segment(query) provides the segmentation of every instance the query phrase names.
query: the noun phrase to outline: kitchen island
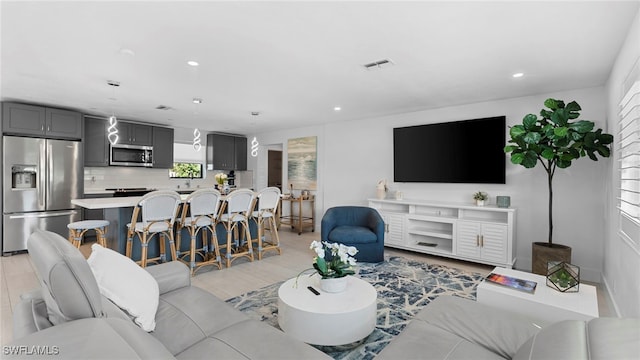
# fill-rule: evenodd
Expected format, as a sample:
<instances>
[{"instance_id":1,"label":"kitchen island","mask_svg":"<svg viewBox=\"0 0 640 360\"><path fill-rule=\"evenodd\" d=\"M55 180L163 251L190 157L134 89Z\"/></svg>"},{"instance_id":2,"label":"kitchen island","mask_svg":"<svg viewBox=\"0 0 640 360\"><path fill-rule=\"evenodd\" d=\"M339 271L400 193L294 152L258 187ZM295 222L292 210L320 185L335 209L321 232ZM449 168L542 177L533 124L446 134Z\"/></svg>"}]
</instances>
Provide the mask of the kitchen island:
<instances>
[{"instance_id":1,"label":"kitchen island","mask_svg":"<svg viewBox=\"0 0 640 360\"><path fill-rule=\"evenodd\" d=\"M127 236L127 224L131 222L134 207L135 207L143 196L132 196L130 197L90 198L86 199L75 199L71 201L72 204L87 209L102 209L104 213L104 219L110 222L106 235L107 247L120 253L125 255ZM183 228L182 237L181 249L176 249L180 252L185 252L189 251L189 235L187 230ZM227 232L222 224L217 224L216 229L219 244L226 244L226 238ZM149 245L149 257L157 256L159 254L158 241L152 241ZM134 245L132 251L132 257L135 261L140 259L140 242L134 240ZM253 239L257 236L257 228L254 221L250 221L250 231ZM183 193L180 197L183 201L189 196ZM201 242L199 238L196 245L201 247Z\"/></svg>"}]
</instances>

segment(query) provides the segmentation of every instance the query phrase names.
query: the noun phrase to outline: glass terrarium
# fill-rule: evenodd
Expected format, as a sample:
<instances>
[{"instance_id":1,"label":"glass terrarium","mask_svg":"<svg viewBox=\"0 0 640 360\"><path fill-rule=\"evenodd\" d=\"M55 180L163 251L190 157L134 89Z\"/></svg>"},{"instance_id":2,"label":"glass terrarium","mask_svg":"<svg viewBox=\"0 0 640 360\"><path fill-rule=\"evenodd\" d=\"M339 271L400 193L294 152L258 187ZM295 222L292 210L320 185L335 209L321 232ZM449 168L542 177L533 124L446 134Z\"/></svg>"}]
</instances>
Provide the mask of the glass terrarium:
<instances>
[{"instance_id":1,"label":"glass terrarium","mask_svg":"<svg viewBox=\"0 0 640 360\"><path fill-rule=\"evenodd\" d=\"M579 292L580 275L580 269L578 266L563 262L552 261L547 263L547 268L546 285L561 292Z\"/></svg>"}]
</instances>

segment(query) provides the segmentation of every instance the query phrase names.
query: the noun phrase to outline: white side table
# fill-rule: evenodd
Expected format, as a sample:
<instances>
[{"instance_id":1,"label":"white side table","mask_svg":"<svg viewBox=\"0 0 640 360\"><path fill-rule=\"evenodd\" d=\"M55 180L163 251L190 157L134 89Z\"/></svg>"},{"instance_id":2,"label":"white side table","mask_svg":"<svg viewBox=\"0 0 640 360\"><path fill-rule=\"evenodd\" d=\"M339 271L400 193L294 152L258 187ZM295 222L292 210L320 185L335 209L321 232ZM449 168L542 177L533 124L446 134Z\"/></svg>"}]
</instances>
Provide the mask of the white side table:
<instances>
[{"instance_id":1,"label":"white side table","mask_svg":"<svg viewBox=\"0 0 640 360\"><path fill-rule=\"evenodd\" d=\"M319 345L339 345L348 344L362 339L369 335L375 328L377 307L377 293L374 287L366 281L348 275L348 282L346 290L340 293L327 293L320 290L318 274L313 276L303 275L298 278L297 287L295 278L289 280L282 284L278 292L278 322L283 331L295 338L307 343ZM314 287L321 295L316 295L309 290L308 286Z\"/></svg>"},{"instance_id":2,"label":"white side table","mask_svg":"<svg viewBox=\"0 0 640 360\"><path fill-rule=\"evenodd\" d=\"M538 325L543 326L563 320L589 320L599 316L596 287L581 283L579 287L579 292L569 293L562 293L547 286L545 276L505 268L495 267L492 272L499 274L537 282L536 291L532 294L484 281L477 288L477 301L498 308L523 314L541 321Z\"/></svg>"}]
</instances>

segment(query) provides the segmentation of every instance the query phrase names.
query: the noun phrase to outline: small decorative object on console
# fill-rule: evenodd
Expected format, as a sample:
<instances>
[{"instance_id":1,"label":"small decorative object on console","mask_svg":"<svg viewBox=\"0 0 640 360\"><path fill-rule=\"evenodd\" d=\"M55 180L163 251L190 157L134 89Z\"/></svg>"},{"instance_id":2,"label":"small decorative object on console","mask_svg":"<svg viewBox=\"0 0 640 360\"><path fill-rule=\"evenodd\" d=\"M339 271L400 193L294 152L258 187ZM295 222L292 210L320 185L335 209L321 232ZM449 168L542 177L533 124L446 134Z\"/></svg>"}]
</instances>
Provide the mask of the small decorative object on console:
<instances>
[{"instance_id":1,"label":"small decorative object on console","mask_svg":"<svg viewBox=\"0 0 640 360\"><path fill-rule=\"evenodd\" d=\"M223 185L225 181L226 181L228 177L226 174L222 173L217 173L214 178L219 185Z\"/></svg>"},{"instance_id":2,"label":"small decorative object on console","mask_svg":"<svg viewBox=\"0 0 640 360\"><path fill-rule=\"evenodd\" d=\"M529 293L534 293L537 285L536 281L531 281L517 278L510 276L493 273L490 273L486 278L486 280L492 283L500 285L522 291Z\"/></svg>"},{"instance_id":3,"label":"small decorative object on console","mask_svg":"<svg viewBox=\"0 0 640 360\"><path fill-rule=\"evenodd\" d=\"M479 191L473 194L473 198L476 202L476 205L479 206L483 206L488 198L488 194L485 192Z\"/></svg>"},{"instance_id":4,"label":"small decorative object on console","mask_svg":"<svg viewBox=\"0 0 640 360\"><path fill-rule=\"evenodd\" d=\"M509 208L510 204L510 197L508 196L497 196L496 199L497 206L501 208Z\"/></svg>"},{"instance_id":5,"label":"small decorative object on console","mask_svg":"<svg viewBox=\"0 0 640 360\"><path fill-rule=\"evenodd\" d=\"M550 261L552 262L548 262L546 281L547 286L562 292L578 292L579 290L580 276L579 278L580 269L578 266L565 262Z\"/></svg>"}]
</instances>

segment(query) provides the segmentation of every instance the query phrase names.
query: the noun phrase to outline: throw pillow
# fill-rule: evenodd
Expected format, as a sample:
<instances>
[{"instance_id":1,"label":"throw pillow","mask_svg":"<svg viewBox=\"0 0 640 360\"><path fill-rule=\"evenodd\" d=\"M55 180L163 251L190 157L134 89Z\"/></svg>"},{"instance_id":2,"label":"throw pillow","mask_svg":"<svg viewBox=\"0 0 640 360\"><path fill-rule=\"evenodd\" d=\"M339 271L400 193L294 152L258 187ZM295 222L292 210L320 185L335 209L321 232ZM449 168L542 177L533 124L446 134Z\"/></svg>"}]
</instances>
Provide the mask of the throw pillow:
<instances>
[{"instance_id":1,"label":"throw pillow","mask_svg":"<svg viewBox=\"0 0 640 360\"><path fill-rule=\"evenodd\" d=\"M133 261L117 252L103 247L94 243L90 257L87 260L96 279L101 293L115 304L134 318L135 323L147 332L153 331L155 327L155 317L159 301L159 289L157 281L144 269L139 266Z\"/></svg>"}]
</instances>

